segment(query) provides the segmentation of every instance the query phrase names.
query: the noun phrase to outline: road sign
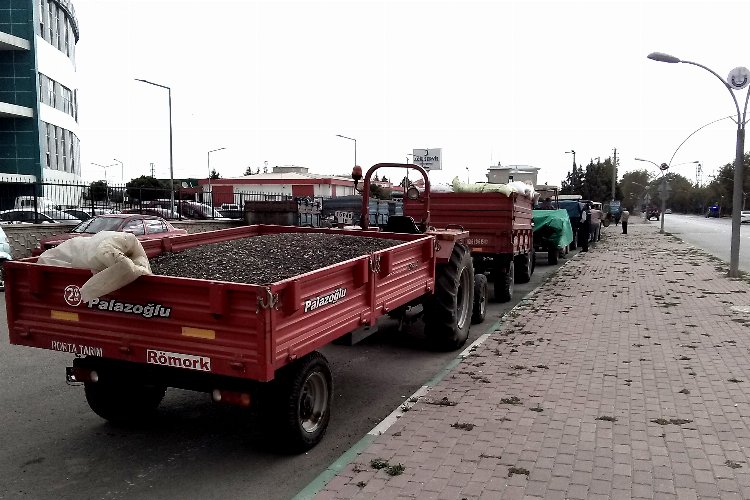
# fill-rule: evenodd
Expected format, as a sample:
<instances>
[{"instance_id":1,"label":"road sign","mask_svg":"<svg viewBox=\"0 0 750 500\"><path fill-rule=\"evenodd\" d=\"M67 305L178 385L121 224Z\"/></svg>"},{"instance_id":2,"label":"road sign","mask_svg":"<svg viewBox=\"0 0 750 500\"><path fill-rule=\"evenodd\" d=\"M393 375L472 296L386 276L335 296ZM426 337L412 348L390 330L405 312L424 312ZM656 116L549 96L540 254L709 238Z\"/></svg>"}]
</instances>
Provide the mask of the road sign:
<instances>
[{"instance_id":1,"label":"road sign","mask_svg":"<svg viewBox=\"0 0 750 500\"><path fill-rule=\"evenodd\" d=\"M352 225L353 221L353 213L344 211L335 211L335 218L337 223L342 224L348 225Z\"/></svg>"},{"instance_id":2,"label":"road sign","mask_svg":"<svg viewBox=\"0 0 750 500\"><path fill-rule=\"evenodd\" d=\"M421 166L427 170L441 170L442 166L441 161L442 161L441 148L428 149L422 148L420 149L413 149L413 163Z\"/></svg>"}]
</instances>

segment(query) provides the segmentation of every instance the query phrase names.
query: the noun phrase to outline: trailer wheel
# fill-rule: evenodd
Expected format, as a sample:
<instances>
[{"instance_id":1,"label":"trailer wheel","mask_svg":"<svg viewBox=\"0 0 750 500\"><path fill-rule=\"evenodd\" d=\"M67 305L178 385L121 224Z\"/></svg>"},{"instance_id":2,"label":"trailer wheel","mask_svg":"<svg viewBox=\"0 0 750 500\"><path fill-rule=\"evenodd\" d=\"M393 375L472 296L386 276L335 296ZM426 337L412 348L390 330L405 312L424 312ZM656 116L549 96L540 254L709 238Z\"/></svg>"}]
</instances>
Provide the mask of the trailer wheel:
<instances>
[{"instance_id":1,"label":"trailer wheel","mask_svg":"<svg viewBox=\"0 0 750 500\"><path fill-rule=\"evenodd\" d=\"M556 247L552 246L548 249L548 261L549 265L554 265L558 263L559 251L560 250Z\"/></svg>"},{"instance_id":2,"label":"trailer wheel","mask_svg":"<svg viewBox=\"0 0 750 500\"><path fill-rule=\"evenodd\" d=\"M493 300L496 302L507 302L511 300L513 295L515 278L515 268L513 259L511 258L507 265L507 269L503 269L503 265L500 260L496 261L496 277L494 281L493 294Z\"/></svg>"},{"instance_id":3,"label":"trailer wheel","mask_svg":"<svg viewBox=\"0 0 750 500\"><path fill-rule=\"evenodd\" d=\"M515 281L519 283L527 283L531 280L531 276L533 272L533 263L532 259L533 257L531 253L516 255L515 262Z\"/></svg>"},{"instance_id":4,"label":"trailer wheel","mask_svg":"<svg viewBox=\"0 0 750 500\"><path fill-rule=\"evenodd\" d=\"M301 453L314 447L323 437L329 424L331 413L330 409L333 392L332 376L326 357L315 351L280 370L273 387L275 402L270 415L272 424L276 426L278 431L276 438L280 440L285 451L292 453Z\"/></svg>"},{"instance_id":5,"label":"trailer wheel","mask_svg":"<svg viewBox=\"0 0 750 500\"><path fill-rule=\"evenodd\" d=\"M425 304L425 331L436 348L442 350L454 350L462 346L466 341L468 337L473 306L474 284L474 274L472 260L468 249L463 245L455 244L450 260L447 264L438 265L436 269L435 291Z\"/></svg>"},{"instance_id":6,"label":"trailer wheel","mask_svg":"<svg viewBox=\"0 0 750 500\"><path fill-rule=\"evenodd\" d=\"M472 317L471 320L472 324L477 324L481 323L485 320L488 295L488 282L487 277L483 274L474 274L474 296Z\"/></svg>"},{"instance_id":7,"label":"trailer wheel","mask_svg":"<svg viewBox=\"0 0 750 500\"><path fill-rule=\"evenodd\" d=\"M155 416L156 410L166 394L166 387L162 386L140 384L109 380L105 379L97 382L84 382L84 388L86 399L91 409L99 416L116 425L141 424L146 422Z\"/></svg>"}]
</instances>

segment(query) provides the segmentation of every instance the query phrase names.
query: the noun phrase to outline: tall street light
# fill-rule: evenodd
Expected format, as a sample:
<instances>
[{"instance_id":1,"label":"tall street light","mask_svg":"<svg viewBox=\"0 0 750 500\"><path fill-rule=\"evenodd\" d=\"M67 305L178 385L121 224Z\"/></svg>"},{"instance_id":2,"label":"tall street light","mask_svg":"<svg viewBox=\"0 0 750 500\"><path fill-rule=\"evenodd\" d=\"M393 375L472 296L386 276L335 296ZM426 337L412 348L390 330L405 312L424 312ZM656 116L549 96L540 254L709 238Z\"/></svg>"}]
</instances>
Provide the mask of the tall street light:
<instances>
[{"instance_id":1,"label":"tall street light","mask_svg":"<svg viewBox=\"0 0 750 500\"><path fill-rule=\"evenodd\" d=\"M357 143L356 139L350 137L344 136L340 134L336 134L336 136L342 138L354 141L354 164L356 167L357 163Z\"/></svg>"},{"instance_id":2,"label":"tall street light","mask_svg":"<svg viewBox=\"0 0 750 500\"><path fill-rule=\"evenodd\" d=\"M109 205L109 191L107 173L107 169L116 166L116 164L106 165L107 166L99 164L98 164L91 162L92 165L100 167L104 169L105 181L105 194L107 205Z\"/></svg>"},{"instance_id":3,"label":"tall street light","mask_svg":"<svg viewBox=\"0 0 750 500\"><path fill-rule=\"evenodd\" d=\"M669 166L668 164L664 163L660 165L652 161L638 158L635 158L636 161L648 162L654 165L660 170L662 178L661 196L661 220L660 233L663 234L664 232L664 223L666 207L665 204L666 204L667 186L665 173Z\"/></svg>"},{"instance_id":4,"label":"tall street light","mask_svg":"<svg viewBox=\"0 0 750 500\"><path fill-rule=\"evenodd\" d=\"M170 167L170 209L174 210L174 184L173 161L173 150L172 127L172 118L171 95L171 88L167 86L142 79L136 79L135 80L158 87L166 89L168 92L169 118L169 145Z\"/></svg>"},{"instance_id":5,"label":"tall street light","mask_svg":"<svg viewBox=\"0 0 750 500\"><path fill-rule=\"evenodd\" d=\"M734 68L730 73L726 81L714 71L699 63L683 60L665 53L653 52L646 57L659 62L674 63L683 63L699 67L709 72L718 78L729 92L735 105L737 114L736 153L735 157L733 199L732 224L729 277L739 277L739 259L740 241L741 213L739 208L742 204L743 192L743 162L746 118L748 102L750 98L750 90L746 96L744 108L741 113L737 98L733 90L741 90L750 83L750 70L743 67Z\"/></svg>"},{"instance_id":6,"label":"tall street light","mask_svg":"<svg viewBox=\"0 0 750 500\"><path fill-rule=\"evenodd\" d=\"M124 166L123 162L117 159L113 159L113 161L117 162L120 164L121 168L121 184L124 184Z\"/></svg>"},{"instance_id":7,"label":"tall street light","mask_svg":"<svg viewBox=\"0 0 750 500\"><path fill-rule=\"evenodd\" d=\"M211 202L212 207L213 205L213 197L211 191L211 174L212 176L210 165L210 154L213 152L220 151L226 149L225 147L220 147L222 148L219 148L208 151L207 156L208 178L208 192Z\"/></svg>"}]
</instances>

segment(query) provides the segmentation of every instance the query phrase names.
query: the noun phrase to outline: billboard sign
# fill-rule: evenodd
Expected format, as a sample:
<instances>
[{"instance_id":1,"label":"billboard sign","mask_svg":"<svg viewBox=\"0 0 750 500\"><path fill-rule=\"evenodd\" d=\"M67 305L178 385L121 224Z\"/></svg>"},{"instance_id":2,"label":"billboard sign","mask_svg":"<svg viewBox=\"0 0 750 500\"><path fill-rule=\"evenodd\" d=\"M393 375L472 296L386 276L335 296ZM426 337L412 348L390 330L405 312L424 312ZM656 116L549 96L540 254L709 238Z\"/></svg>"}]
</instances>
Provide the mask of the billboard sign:
<instances>
[{"instance_id":1,"label":"billboard sign","mask_svg":"<svg viewBox=\"0 0 750 500\"><path fill-rule=\"evenodd\" d=\"M428 149L423 148L419 149L413 149L413 162L423 167L426 171L435 170L441 170L442 168L441 160L442 160L441 148Z\"/></svg>"}]
</instances>

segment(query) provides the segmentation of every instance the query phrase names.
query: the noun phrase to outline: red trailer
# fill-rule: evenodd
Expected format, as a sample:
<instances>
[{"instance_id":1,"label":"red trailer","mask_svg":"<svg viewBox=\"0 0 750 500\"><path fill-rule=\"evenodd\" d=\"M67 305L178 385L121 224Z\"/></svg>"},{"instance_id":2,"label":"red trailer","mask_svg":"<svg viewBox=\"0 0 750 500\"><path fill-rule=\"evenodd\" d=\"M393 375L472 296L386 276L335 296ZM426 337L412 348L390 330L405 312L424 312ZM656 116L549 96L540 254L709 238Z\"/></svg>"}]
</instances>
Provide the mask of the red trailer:
<instances>
[{"instance_id":1,"label":"red trailer","mask_svg":"<svg viewBox=\"0 0 750 500\"><path fill-rule=\"evenodd\" d=\"M89 407L101 417L119 423L141 421L153 414L170 386L210 393L215 401L256 408L278 432L274 437L289 450L300 451L311 448L323 437L330 418L332 378L326 359L315 350L353 331L373 325L380 316L420 303L431 313L425 316L426 331L437 348L456 349L467 341L473 295L473 269L467 247L463 243L469 234L459 230L437 230L424 234L390 234L368 231L256 225L141 242L149 257L211 243L277 233L323 233L395 240L396 246L273 283L249 284L158 275L144 276L111 294L83 303L79 288L92 276L89 270L37 264L36 257L8 263L5 268L7 317L11 344L54 350L75 355L67 374L70 383L83 383Z\"/></svg>"},{"instance_id":2,"label":"red trailer","mask_svg":"<svg viewBox=\"0 0 750 500\"><path fill-rule=\"evenodd\" d=\"M467 242L472 254L475 273L488 275L494 283L492 299L503 303L512 299L514 282L525 283L531 279L535 264L533 243L532 212L532 200L528 197L515 193L508 196L498 192L455 192L451 193L431 193L429 223L436 228L457 228L469 231L470 235ZM404 214L415 217L423 217L423 208L405 196L404 205ZM475 294L486 295L487 281L483 276L475 280Z\"/></svg>"}]
</instances>

